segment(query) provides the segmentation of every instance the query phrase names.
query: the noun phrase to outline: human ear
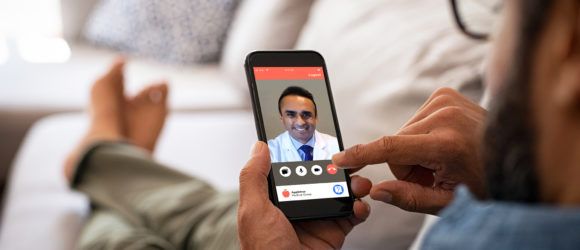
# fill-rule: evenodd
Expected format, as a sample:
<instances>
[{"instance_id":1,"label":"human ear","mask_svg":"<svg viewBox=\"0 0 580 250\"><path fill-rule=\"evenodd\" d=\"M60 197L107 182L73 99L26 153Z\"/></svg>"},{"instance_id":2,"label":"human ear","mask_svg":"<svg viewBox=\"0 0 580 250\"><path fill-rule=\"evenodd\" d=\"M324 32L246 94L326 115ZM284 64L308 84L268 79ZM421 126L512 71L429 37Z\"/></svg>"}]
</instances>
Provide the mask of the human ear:
<instances>
[{"instance_id":1,"label":"human ear","mask_svg":"<svg viewBox=\"0 0 580 250\"><path fill-rule=\"evenodd\" d=\"M566 63L554 88L555 88L553 92L555 101L559 107L573 111L580 112L580 59L574 63L570 62Z\"/></svg>"},{"instance_id":2,"label":"human ear","mask_svg":"<svg viewBox=\"0 0 580 250\"><path fill-rule=\"evenodd\" d=\"M572 34L571 34L568 45L568 52L565 60L562 66L559 79L555 84L553 93L553 97L558 106L567 109L573 109L578 112L580 112L580 10L580 6L576 6L575 16L575 20L574 24L570 30Z\"/></svg>"}]
</instances>

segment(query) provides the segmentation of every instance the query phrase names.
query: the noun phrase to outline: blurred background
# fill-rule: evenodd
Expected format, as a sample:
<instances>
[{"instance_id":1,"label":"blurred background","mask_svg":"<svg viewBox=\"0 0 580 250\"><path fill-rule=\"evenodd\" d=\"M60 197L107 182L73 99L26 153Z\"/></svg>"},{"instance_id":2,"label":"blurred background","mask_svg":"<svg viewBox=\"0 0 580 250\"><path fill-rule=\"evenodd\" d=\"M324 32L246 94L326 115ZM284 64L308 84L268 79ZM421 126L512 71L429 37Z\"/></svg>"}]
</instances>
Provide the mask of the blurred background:
<instances>
[{"instance_id":1,"label":"blurred background","mask_svg":"<svg viewBox=\"0 0 580 250\"><path fill-rule=\"evenodd\" d=\"M436 88L453 87L477 102L482 98L484 87L479 80L488 44L470 39L457 31L448 0L178 0L166 1L144 0L0 0L0 190L2 194L2 213L0 237L0 249L73 249L89 209L86 197L68 189L61 170L65 156L76 144L87 126L86 110L91 85L98 76L104 73L117 54L125 55L129 60L125 73L127 95L132 95L148 84L167 79L170 87L169 101L171 112L155 153L156 158L172 167L207 180L221 190L237 189L239 171L247 159L248 150L256 138L243 64L246 53L255 50L280 49L308 49L320 51L326 60L340 124L346 147L395 133ZM411 246L424 221L424 215L405 212L385 204L370 201L372 208L371 218L348 236L345 249L406 249ZM361 174L376 182L393 178L386 164L366 168Z\"/></svg>"}]
</instances>

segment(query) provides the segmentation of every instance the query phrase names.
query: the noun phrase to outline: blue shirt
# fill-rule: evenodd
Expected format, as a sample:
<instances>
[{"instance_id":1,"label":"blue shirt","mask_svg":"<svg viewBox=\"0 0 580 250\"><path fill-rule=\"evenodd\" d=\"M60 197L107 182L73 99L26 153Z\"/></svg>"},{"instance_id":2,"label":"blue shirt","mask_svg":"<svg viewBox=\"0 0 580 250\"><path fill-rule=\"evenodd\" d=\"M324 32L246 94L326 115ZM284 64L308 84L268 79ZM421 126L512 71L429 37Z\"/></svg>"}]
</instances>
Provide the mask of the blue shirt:
<instances>
[{"instance_id":1,"label":"blue shirt","mask_svg":"<svg viewBox=\"0 0 580 250\"><path fill-rule=\"evenodd\" d=\"M420 249L491 249L495 250L502 249L580 249L580 207L572 207L566 208L537 204L529 204L510 202L488 201L481 201L474 199L465 186L461 186L456 189L455 200L440 214L441 218L428 231Z\"/></svg>"},{"instance_id":2,"label":"blue shirt","mask_svg":"<svg viewBox=\"0 0 580 250\"><path fill-rule=\"evenodd\" d=\"M314 148L315 138L315 136L311 136L313 137L305 144L302 143L296 140L291 136L289 136L293 145L299 154L301 158L301 159L305 159L305 154L303 151L299 150L298 150L301 146L306 145L310 146L313 148Z\"/></svg>"}]
</instances>

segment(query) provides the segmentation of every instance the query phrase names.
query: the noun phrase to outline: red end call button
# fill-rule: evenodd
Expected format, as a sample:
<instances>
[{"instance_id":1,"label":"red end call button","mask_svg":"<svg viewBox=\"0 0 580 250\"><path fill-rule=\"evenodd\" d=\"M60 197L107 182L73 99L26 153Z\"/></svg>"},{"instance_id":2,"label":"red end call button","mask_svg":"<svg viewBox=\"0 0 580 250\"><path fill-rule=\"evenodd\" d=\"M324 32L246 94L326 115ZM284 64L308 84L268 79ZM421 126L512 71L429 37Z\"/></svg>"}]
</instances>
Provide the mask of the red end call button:
<instances>
[{"instance_id":1,"label":"red end call button","mask_svg":"<svg viewBox=\"0 0 580 250\"><path fill-rule=\"evenodd\" d=\"M338 170L337 167L332 164L328 164L326 169L328 173L332 175L337 173Z\"/></svg>"}]
</instances>

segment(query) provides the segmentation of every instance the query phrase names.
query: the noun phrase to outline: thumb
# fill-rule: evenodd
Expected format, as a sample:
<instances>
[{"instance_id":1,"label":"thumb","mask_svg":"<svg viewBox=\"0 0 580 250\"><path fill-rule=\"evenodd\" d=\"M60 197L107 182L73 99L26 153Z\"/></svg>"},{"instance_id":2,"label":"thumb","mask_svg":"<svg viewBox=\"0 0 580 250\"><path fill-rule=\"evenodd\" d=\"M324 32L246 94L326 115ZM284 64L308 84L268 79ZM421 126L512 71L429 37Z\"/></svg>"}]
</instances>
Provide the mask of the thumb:
<instances>
[{"instance_id":1,"label":"thumb","mask_svg":"<svg viewBox=\"0 0 580 250\"><path fill-rule=\"evenodd\" d=\"M264 142L259 141L255 143L252 149L250 158L240 173L239 181L240 185L240 203L247 201L252 202L264 200L269 200L268 187L268 183L267 179L270 169L270 157L268 147Z\"/></svg>"},{"instance_id":2,"label":"thumb","mask_svg":"<svg viewBox=\"0 0 580 250\"><path fill-rule=\"evenodd\" d=\"M373 186L370 192L370 197L375 200L379 200L391 204L407 211L425 213L436 214L446 206L453 198L454 194L453 190L446 190L435 187L422 186L418 184L399 180L392 181L384 181Z\"/></svg>"}]
</instances>

